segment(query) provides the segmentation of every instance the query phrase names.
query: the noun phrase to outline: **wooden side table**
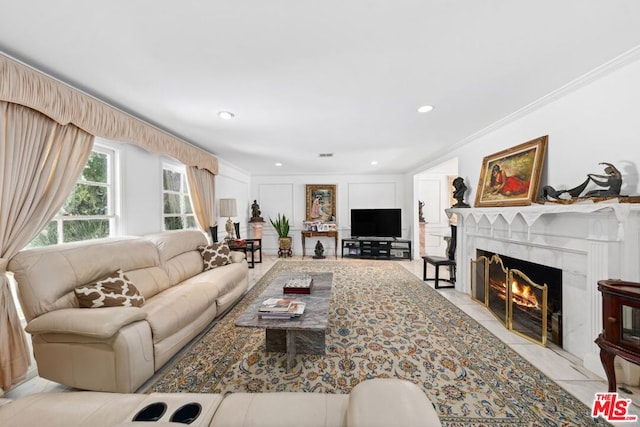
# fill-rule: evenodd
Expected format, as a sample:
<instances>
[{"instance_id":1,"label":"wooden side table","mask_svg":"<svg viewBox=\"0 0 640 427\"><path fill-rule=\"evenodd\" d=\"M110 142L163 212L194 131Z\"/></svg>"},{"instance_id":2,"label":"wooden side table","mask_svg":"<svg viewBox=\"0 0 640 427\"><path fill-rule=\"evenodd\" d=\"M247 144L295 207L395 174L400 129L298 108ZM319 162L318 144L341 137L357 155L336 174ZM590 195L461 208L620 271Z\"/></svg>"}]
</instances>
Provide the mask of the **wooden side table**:
<instances>
[{"instance_id":1,"label":"wooden side table","mask_svg":"<svg viewBox=\"0 0 640 427\"><path fill-rule=\"evenodd\" d=\"M594 342L601 348L600 356L608 381L608 392L615 392L617 387L614 363L615 356L619 356L632 363L640 365L640 283L628 282L617 280L603 280L598 282L598 289L602 294L603 331Z\"/></svg>"},{"instance_id":2,"label":"wooden side table","mask_svg":"<svg viewBox=\"0 0 640 427\"><path fill-rule=\"evenodd\" d=\"M338 231L301 231L302 245L302 257L304 260L305 252L305 247L306 239L312 237L334 237L335 244L334 249L335 247L335 258L337 259L338 235Z\"/></svg>"},{"instance_id":3,"label":"wooden side table","mask_svg":"<svg viewBox=\"0 0 640 427\"><path fill-rule=\"evenodd\" d=\"M255 264L254 253L254 241L236 240L232 240L227 242L231 251L237 251L244 252L247 258L248 268L254 268Z\"/></svg>"}]
</instances>

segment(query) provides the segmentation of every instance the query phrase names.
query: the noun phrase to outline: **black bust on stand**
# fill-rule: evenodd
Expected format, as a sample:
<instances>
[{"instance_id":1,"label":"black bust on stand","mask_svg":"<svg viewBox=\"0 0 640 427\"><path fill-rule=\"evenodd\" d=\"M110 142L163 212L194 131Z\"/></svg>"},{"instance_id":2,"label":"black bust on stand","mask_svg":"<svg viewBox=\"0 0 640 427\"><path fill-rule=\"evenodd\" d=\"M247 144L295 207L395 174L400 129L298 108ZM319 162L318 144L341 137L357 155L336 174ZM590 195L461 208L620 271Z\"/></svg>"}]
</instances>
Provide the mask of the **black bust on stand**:
<instances>
[{"instance_id":1,"label":"black bust on stand","mask_svg":"<svg viewBox=\"0 0 640 427\"><path fill-rule=\"evenodd\" d=\"M451 207L453 208L469 208L470 206L464 202L464 195L467 189L467 188L462 177L458 177L453 180L452 184L455 189L453 193L453 197L458 202Z\"/></svg>"}]
</instances>

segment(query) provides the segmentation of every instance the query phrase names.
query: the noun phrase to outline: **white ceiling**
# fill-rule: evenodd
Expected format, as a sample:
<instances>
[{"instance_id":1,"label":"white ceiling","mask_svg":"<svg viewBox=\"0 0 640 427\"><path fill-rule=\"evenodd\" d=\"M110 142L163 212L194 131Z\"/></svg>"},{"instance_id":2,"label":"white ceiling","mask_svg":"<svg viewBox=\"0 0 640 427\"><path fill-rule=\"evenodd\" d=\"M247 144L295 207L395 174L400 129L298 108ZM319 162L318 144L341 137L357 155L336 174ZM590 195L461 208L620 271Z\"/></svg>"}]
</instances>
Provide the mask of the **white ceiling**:
<instances>
[{"instance_id":1,"label":"white ceiling","mask_svg":"<svg viewBox=\"0 0 640 427\"><path fill-rule=\"evenodd\" d=\"M0 50L7 54L164 129L253 174L399 173L412 171L486 127L640 44L640 0L546 0L526 1L504 0L136 0L84 1L62 0L0 0ZM215 115L219 110L231 110L237 117L226 122ZM418 114L416 109L426 103L434 106L432 113ZM319 153L334 153L333 158L319 158Z\"/></svg>"}]
</instances>

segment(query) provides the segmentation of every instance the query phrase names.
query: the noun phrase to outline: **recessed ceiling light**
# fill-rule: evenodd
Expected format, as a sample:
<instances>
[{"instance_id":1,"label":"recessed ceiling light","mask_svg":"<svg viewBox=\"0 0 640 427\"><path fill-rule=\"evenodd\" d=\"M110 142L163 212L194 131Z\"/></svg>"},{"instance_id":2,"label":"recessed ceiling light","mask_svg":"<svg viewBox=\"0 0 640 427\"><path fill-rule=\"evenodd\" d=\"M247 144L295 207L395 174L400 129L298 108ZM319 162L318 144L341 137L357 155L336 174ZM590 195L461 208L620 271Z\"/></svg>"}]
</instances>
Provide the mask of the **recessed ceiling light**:
<instances>
[{"instance_id":1,"label":"recessed ceiling light","mask_svg":"<svg viewBox=\"0 0 640 427\"><path fill-rule=\"evenodd\" d=\"M429 105L424 105L418 108L418 112L423 113L429 112L433 110L433 106Z\"/></svg>"},{"instance_id":2,"label":"recessed ceiling light","mask_svg":"<svg viewBox=\"0 0 640 427\"><path fill-rule=\"evenodd\" d=\"M374 161L376 160L372 161L371 160L371 165L375 165L374 166L378 164L378 161Z\"/></svg>"},{"instance_id":3,"label":"recessed ceiling light","mask_svg":"<svg viewBox=\"0 0 640 427\"><path fill-rule=\"evenodd\" d=\"M232 118L236 116L232 113L228 111L220 111L219 113L218 111L218 116L223 119L226 120L232 119Z\"/></svg>"},{"instance_id":4,"label":"recessed ceiling light","mask_svg":"<svg viewBox=\"0 0 640 427\"><path fill-rule=\"evenodd\" d=\"M274 166L281 167L283 164L279 162L278 162L274 164L276 165Z\"/></svg>"}]
</instances>

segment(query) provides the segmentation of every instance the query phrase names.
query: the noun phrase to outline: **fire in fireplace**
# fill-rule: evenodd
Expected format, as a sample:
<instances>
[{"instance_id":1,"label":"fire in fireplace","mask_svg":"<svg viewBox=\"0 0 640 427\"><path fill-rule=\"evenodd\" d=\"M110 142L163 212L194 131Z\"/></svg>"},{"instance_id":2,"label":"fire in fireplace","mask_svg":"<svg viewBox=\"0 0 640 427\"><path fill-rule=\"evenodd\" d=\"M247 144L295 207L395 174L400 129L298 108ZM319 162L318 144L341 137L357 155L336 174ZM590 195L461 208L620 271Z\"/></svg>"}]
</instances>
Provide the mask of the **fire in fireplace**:
<instances>
[{"instance_id":1,"label":"fire in fireplace","mask_svg":"<svg viewBox=\"0 0 640 427\"><path fill-rule=\"evenodd\" d=\"M518 283L516 279L511 282L511 292L514 304L520 307L529 308L540 310L541 308L535 293L532 289L532 287L527 285Z\"/></svg>"},{"instance_id":2,"label":"fire in fireplace","mask_svg":"<svg viewBox=\"0 0 640 427\"><path fill-rule=\"evenodd\" d=\"M519 282L517 278L511 278L511 280L507 279L511 283L510 288L513 303L519 307L534 309L539 311L542 310L537 296L532 286L525 284ZM508 289L504 280L495 280L495 278L490 277L490 287L492 292L495 292L498 297L503 301L507 300Z\"/></svg>"},{"instance_id":3,"label":"fire in fireplace","mask_svg":"<svg viewBox=\"0 0 640 427\"><path fill-rule=\"evenodd\" d=\"M544 346L548 340L562 347L562 270L493 253L488 251L478 250L476 260L472 261L472 297L487 306L494 315L504 323L507 328Z\"/></svg>"}]
</instances>

